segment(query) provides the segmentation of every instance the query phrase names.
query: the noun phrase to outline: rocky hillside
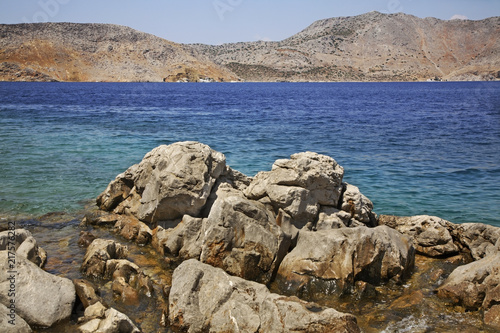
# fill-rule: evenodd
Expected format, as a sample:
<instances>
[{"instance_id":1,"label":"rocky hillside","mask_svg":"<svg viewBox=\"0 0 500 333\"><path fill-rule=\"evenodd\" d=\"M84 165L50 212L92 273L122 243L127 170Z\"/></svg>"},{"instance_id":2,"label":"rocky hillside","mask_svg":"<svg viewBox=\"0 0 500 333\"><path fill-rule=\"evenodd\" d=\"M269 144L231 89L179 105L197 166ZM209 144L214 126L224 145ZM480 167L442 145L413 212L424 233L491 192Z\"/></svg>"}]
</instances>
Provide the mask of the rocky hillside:
<instances>
[{"instance_id":1,"label":"rocky hillside","mask_svg":"<svg viewBox=\"0 0 500 333\"><path fill-rule=\"evenodd\" d=\"M500 77L500 16L479 21L461 20L445 21L433 18L423 19L404 14L386 14L372 12L359 16L334 18L317 21L296 35L279 42L262 42L234 43L214 46L201 44L189 45L178 44L122 26L102 24L47 23L35 24L0 25L0 80L49 81L170 81L224 81L241 79L252 81L406 81L435 79L440 80L494 80Z\"/></svg>"},{"instance_id":2,"label":"rocky hillside","mask_svg":"<svg viewBox=\"0 0 500 333\"><path fill-rule=\"evenodd\" d=\"M237 79L232 73L200 54L190 46L178 44L122 26L103 24L42 23L34 24L0 25L0 80L9 81L166 81L209 79L219 81Z\"/></svg>"},{"instance_id":3,"label":"rocky hillside","mask_svg":"<svg viewBox=\"0 0 500 333\"><path fill-rule=\"evenodd\" d=\"M265 81L284 80L297 81L317 80L334 81L385 81L441 79L446 80L488 80L500 78L500 16L479 21L461 20L445 21L433 18L423 19L404 14L386 14L372 12L360 16L332 18L315 22L304 30L289 38L279 42L255 42L226 44L218 46L195 45L196 48L219 64L227 67L245 80Z\"/></svg>"}]
</instances>

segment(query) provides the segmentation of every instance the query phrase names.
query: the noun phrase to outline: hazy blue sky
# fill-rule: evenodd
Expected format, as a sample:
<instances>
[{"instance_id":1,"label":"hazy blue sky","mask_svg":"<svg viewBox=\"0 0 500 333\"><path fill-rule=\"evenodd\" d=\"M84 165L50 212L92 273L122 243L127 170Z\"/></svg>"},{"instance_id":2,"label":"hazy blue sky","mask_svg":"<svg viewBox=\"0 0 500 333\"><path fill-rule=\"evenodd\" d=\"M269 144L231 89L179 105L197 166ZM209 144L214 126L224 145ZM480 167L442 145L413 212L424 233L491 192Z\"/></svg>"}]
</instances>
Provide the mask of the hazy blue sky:
<instances>
[{"instance_id":1,"label":"hazy blue sky","mask_svg":"<svg viewBox=\"0 0 500 333\"><path fill-rule=\"evenodd\" d=\"M449 19L457 14L475 20L493 16L500 16L500 0L362 0L358 1L336 0L141 0L0 0L0 23L65 22L96 23L111 23L124 25L168 39L176 42L218 44L226 42L264 40L282 40L300 31L316 20L330 17L359 15L374 10L387 13L403 12L421 17L433 16L442 19Z\"/></svg>"}]
</instances>

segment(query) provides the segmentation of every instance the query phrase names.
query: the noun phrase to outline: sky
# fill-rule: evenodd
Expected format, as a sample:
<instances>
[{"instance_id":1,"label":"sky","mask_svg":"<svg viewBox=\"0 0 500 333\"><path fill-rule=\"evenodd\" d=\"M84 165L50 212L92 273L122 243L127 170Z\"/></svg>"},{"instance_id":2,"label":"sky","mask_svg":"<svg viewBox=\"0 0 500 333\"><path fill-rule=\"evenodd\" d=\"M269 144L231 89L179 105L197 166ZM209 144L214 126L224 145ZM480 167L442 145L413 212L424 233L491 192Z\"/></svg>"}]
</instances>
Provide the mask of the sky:
<instances>
[{"instance_id":1,"label":"sky","mask_svg":"<svg viewBox=\"0 0 500 333\"><path fill-rule=\"evenodd\" d=\"M372 11L387 13L402 12L420 17L434 17L446 20L456 17L478 20L493 16L500 16L500 0L362 0L358 1L336 0L141 0L0 0L0 24L52 22L99 23L120 24L179 43L195 43L218 44L242 41L270 40L277 41L287 38L304 29L316 20L333 17L358 15Z\"/></svg>"}]
</instances>

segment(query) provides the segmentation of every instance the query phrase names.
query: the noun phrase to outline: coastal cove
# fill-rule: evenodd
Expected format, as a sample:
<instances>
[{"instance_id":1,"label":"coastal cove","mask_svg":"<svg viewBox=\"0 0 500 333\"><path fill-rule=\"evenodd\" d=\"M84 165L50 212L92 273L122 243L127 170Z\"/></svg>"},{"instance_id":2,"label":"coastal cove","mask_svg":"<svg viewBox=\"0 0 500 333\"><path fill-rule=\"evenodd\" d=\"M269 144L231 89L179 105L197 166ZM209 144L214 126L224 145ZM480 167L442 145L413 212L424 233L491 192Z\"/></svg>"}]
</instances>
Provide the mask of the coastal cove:
<instances>
[{"instance_id":1,"label":"coastal cove","mask_svg":"<svg viewBox=\"0 0 500 333\"><path fill-rule=\"evenodd\" d=\"M428 82L412 83L0 83L0 172L4 181L0 196L0 315L10 315L18 332L234 332L445 332L454 331L494 333L500 326L500 229L498 191L500 180L500 82ZM13 323L0 322L0 331L11 329ZM7 297L15 293L15 305Z\"/></svg>"},{"instance_id":2,"label":"coastal cove","mask_svg":"<svg viewBox=\"0 0 500 333\"><path fill-rule=\"evenodd\" d=\"M3 182L0 192L0 217L17 216L21 219L34 218L52 212L64 212L74 215L95 198L115 175L141 160L145 153L158 145L187 140L200 141L225 154L230 166L252 177L260 170L269 170L274 161L300 151L313 151L333 157L346 168L345 180L356 184L373 202L376 213L406 216L425 214L437 216L456 223L478 222L499 226L500 206L497 187L500 182L500 82L433 83L241 83L229 84L79 83L0 83L0 166Z\"/></svg>"}]
</instances>

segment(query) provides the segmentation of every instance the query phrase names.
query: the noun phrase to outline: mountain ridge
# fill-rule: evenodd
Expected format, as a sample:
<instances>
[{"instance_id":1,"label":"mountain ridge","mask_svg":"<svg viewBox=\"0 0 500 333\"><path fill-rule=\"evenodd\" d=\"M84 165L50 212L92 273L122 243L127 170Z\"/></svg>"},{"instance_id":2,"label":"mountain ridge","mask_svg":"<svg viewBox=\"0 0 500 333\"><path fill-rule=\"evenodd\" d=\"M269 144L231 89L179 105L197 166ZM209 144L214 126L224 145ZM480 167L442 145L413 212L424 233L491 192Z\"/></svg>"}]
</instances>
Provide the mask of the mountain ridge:
<instances>
[{"instance_id":1,"label":"mountain ridge","mask_svg":"<svg viewBox=\"0 0 500 333\"><path fill-rule=\"evenodd\" d=\"M176 43L121 25L88 23L35 23L28 24L0 25L0 79L7 81L110 81L115 82L148 81L194 80L208 78L220 81L238 79L231 72L215 63L189 46Z\"/></svg>"},{"instance_id":2,"label":"mountain ridge","mask_svg":"<svg viewBox=\"0 0 500 333\"><path fill-rule=\"evenodd\" d=\"M9 81L175 81L233 81L237 80L254 81L412 81L439 80L496 80L500 78L500 17L492 17L482 20L441 20L434 18L420 18L403 13L391 14L370 12L362 15L329 18L316 21L301 31L281 41L238 42L219 45L193 44L179 44L123 26L103 24L51 23L0 25L0 80Z\"/></svg>"},{"instance_id":3,"label":"mountain ridge","mask_svg":"<svg viewBox=\"0 0 500 333\"><path fill-rule=\"evenodd\" d=\"M500 16L477 21L465 20L446 21L433 18L423 19L403 13L389 14L371 12L357 16L339 17L319 20L289 38L276 42L255 42L226 44L218 46L194 45L201 52L207 55L218 64L226 66L242 78L249 80L259 80L263 77L270 80L309 81L420 81L429 79L460 80L490 80L499 78L500 62Z\"/></svg>"}]
</instances>

